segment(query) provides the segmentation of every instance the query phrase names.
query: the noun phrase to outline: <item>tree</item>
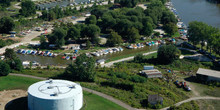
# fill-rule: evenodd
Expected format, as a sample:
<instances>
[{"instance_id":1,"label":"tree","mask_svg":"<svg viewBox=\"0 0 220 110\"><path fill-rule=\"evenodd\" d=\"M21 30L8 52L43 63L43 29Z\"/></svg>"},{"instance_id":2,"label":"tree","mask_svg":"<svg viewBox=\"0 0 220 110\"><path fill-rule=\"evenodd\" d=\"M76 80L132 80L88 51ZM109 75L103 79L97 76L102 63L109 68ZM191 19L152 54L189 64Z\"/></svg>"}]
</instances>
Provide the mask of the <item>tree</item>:
<instances>
[{"instance_id":1,"label":"tree","mask_svg":"<svg viewBox=\"0 0 220 110\"><path fill-rule=\"evenodd\" d=\"M24 0L26 1L21 2L21 9L19 10L20 14L26 17L36 14L36 8L35 3L29 0Z\"/></svg>"},{"instance_id":2,"label":"tree","mask_svg":"<svg viewBox=\"0 0 220 110\"><path fill-rule=\"evenodd\" d=\"M3 61L0 61L0 76L7 76L9 74L11 70L9 65Z\"/></svg>"},{"instance_id":3,"label":"tree","mask_svg":"<svg viewBox=\"0 0 220 110\"><path fill-rule=\"evenodd\" d=\"M114 0L114 3L119 3L121 1L119 0Z\"/></svg>"},{"instance_id":4,"label":"tree","mask_svg":"<svg viewBox=\"0 0 220 110\"><path fill-rule=\"evenodd\" d=\"M136 6L137 4L137 0L120 0L120 5L124 7L132 8Z\"/></svg>"},{"instance_id":5,"label":"tree","mask_svg":"<svg viewBox=\"0 0 220 110\"><path fill-rule=\"evenodd\" d=\"M59 48L62 47L65 43L64 37L65 38L67 34L66 30L65 30L62 28L55 28L51 35L50 35L48 39L50 44L57 44L55 45Z\"/></svg>"},{"instance_id":6,"label":"tree","mask_svg":"<svg viewBox=\"0 0 220 110\"><path fill-rule=\"evenodd\" d=\"M127 34L127 38L129 41L130 42L135 42L139 39L140 39L139 31L135 28L133 27L130 29L128 29Z\"/></svg>"},{"instance_id":7,"label":"tree","mask_svg":"<svg viewBox=\"0 0 220 110\"><path fill-rule=\"evenodd\" d=\"M142 30L142 34L146 36L150 36L152 34L153 30L152 24L148 23L146 23L146 24Z\"/></svg>"},{"instance_id":8,"label":"tree","mask_svg":"<svg viewBox=\"0 0 220 110\"><path fill-rule=\"evenodd\" d=\"M161 21L164 25L168 23L171 23L176 24L178 20L176 18L174 14L168 10L167 10L163 12L163 17L162 15Z\"/></svg>"},{"instance_id":9,"label":"tree","mask_svg":"<svg viewBox=\"0 0 220 110\"><path fill-rule=\"evenodd\" d=\"M17 59L14 59L14 65L11 66L11 69L16 69L14 70L20 71L24 68L23 67L21 60L19 58L15 58Z\"/></svg>"},{"instance_id":10,"label":"tree","mask_svg":"<svg viewBox=\"0 0 220 110\"><path fill-rule=\"evenodd\" d=\"M96 72L95 71L95 60L92 58L86 56L86 54L81 54L78 58L77 56L76 62L73 64L69 65L66 69L64 73L64 76L69 79L75 81L84 81L93 82L95 79Z\"/></svg>"},{"instance_id":11,"label":"tree","mask_svg":"<svg viewBox=\"0 0 220 110\"><path fill-rule=\"evenodd\" d=\"M7 48L5 51L4 55L6 60L13 60L17 58L18 58L16 54L13 49L11 49Z\"/></svg>"},{"instance_id":12,"label":"tree","mask_svg":"<svg viewBox=\"0 0 220 110\"><path fill-rule=\"evenodd\" d=\"M157 58L160 63L164 64L168 64L173 62L174 60L178 59L181 54L181 52L178 48L173 45L163 45L165 46L161 46L158 50Z\"/></svg>"},{"instance_id":13,"label":"tree","mask_svg":"<svg viewBox=\"0 0 220 110\"><path fill-rule=\"evenodd\" d=\"M80 37L80 30L75 27L71 27L71 29L70 27L67 33L67 38L70 38L75 41L79 39Z\"/></svg>"},{"instance_id":14,"label":"tree","mask_svg":"<svg viewBox=\"0 0 220 110\"><path fill-rule=\"evenodd\" d=\"M145 62L145 58L144 58L143 54L139 54L134 57L134 62L137 63L141 63Z\"/></svg>"},{"instance_id":15,"label":"tree","mask_svg":"<svg viewBox=\"0 0 220 110\"><path fill-rule=\"evenodd\" d=\"M163 27L163 28L168 35L171 36L175 34L178 30L177 26L175 25L177 24L169 23L167 25L166 23Z\"/></svg>"},{"instance_id":16,"label":"tree","mask_svg":"<svg viewBox=\"0 0 220 110\"><path fill-rule=\"evenodd\" d=\"M81 35L90 39L92 43L97 44L99 43L99 38L98 37L100 33L100 29L97 25L91 24L87 26L83 29L82 30L81 34L83 34Z\"/></svg>"},{"instance_id":17,"label":"tree","mask_svg":"<svg viewBox=\"0 0 220 110\"><path fill-rule=\"evenodd\" d=\"M114 47L114 46L119 45L123 42L121 37L120 34L119 36L117 32L113 31L112 31L109 36L107 41L107 45Z\"/></svg>"},{"instance_id":18,"label":"tree","mask_svg":"<svg viewBox=\"0 0 220 110\"><path fill-rule=\"evenodd\" d=\"M97 23L96 16L94 15L93 15L89 16L89 17L85 19L85 24L96 24Z\"/></svg>"},{"instance_id":19,"label":"tree","mask_svg":"<svg viewBox=\"0 0 220 110\"><path fill-rule=\"evenodd\" d=\"M16 54L13 49L9 49L7 48L4 54L6 61L6 63L10 65L11 69L14 69L20 71L23 69L22 63L20 59L16 56Z\"/></svg>"},{"instance_id":20,"label":"tree","mask_svg":"<svg viewBox=\"0 0 220 110\"><path fill-rule=\"evenodd\" d=\"M9 7L11 4L11 0L1 0L0 2L0 6L5 7Z\"/></svg>"},{"instance_id":21,"label":"tree","mask_svg":"<svg viewBox=\"0 0 220 110\"><path fill-rule=\"evenodd\" d=\"M190 22L189 25L188 33L189 37L189 41L190 41L195 45L200 43L201 42L203 44L203 42L207 41L209 42L208 45L209 46L212 44L212 42L211 44L213 38L209 35L213 35L219 33L219 29L213 27L206 24L202 22L192 21L194 22ZM201 45L201 49L202 47L203 45Z\"/></svg>"},{"instance_id":22,"label":"tree","mask_svg":"<svg viewBox=\"0 0 220 110\"><path fill-rule=\"evenodd\" d=\"M0 32L3 33L8 33L14 29L15 25L15 24L12 18L10 17L4 17L0 19Z\"/></svg>"},{"instance_id":23,"label":"tree","mask_svg":"<svg viewBox=\"0 0 220 110\"><path fill-rule=\"evenodd\" d=\"M86 42L86 49L90 49L92 44L91 43L88 39Z\"/></svg>"},{"instance_id":24,"label":"tree","mask_svg":"<svg viewBox=\"0 0 220 110\"><path fill-rule=\"evenodd\" d=\"M47 46L47 44L45 36L40 36L40 48L45 49Z\"/></svg>"},{"instance_id":25,"label":"tree","mask_svg":"<svg viewBox=\"0 0 220 110\"><path fill-rule=\"evenodd\" d=\"M108 4L112 4L111 0L108 0Z\"/></svg>"}]
</instances>

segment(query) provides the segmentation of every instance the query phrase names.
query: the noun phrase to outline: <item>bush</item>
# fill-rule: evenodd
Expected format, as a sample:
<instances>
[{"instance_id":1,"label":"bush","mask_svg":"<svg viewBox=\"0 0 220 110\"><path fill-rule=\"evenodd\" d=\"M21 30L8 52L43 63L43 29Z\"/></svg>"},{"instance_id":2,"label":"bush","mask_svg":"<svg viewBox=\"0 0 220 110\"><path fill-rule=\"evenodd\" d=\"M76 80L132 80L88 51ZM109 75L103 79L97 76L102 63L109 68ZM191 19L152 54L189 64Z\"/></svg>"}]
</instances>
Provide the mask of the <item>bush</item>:
<instances>
[{"instance_id":1,"label":"bush","mask_svg":"<svg viewBox=\"0 0 220 110\"><path fill-rule=\"evenodd\" d=\"M0 76L7 76L10 72L11 71L10 66L6 63L2 61L0 61Z\"/></svg>"},{"instance_id":2,"label":"bush","mask_svg":"<svg viewBox=\"0 0 220 110\"><path fill-rule=\"evenodd\" d=\"M163 64L169 64L173 62L174 60L178 59L181 54L181 52L178 48L173 45L165 45L161 47L158 49L158 51L157 58L160 63Z\"/></svg>"},{"instance_id":3,"label":"bush","mask_svg":"<svg viewBox=\"0 0 220 110\"><path fill-rule=\"evenodd\" d=\"M134 62L137 63L144 63L145 62L145 58L144 58L143 54L139 54L134 57Z\"/></svg>"},{"instance_id":4,"label":"bush","mask_svg":"<svg viewBox=\"0 0 220 110\"><path fill-rule=\"evenodd\" d=\"M143 83L146 82L146 78L141 76L135 75L133 76L131 76L129 80L133 82L139 83Z\"/></svg>"}]
</instances>

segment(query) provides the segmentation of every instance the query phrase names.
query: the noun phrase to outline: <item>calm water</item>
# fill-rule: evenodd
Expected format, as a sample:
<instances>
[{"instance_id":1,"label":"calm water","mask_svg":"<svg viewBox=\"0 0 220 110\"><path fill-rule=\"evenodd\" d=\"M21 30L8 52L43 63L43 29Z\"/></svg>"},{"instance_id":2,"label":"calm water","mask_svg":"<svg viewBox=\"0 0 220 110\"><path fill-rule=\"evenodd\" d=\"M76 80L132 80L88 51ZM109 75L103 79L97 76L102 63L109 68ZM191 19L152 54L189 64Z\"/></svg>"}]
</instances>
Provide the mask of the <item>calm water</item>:
<instances>
[{"instance_id":1,"label":"calm water","mask_svg":"<svg viewBox=\"0 0 220 110\"><path fill-rule=\"evenodd\" d=\"M203 0L171 0L174 6L177 10L179 14L179 15L182 19L183 23L184 22L187 26L189 22L194 21L201 21L213 26L220 28L220 6L216 4L208 2L209 1Z\"/></svg>"}]
</instances>

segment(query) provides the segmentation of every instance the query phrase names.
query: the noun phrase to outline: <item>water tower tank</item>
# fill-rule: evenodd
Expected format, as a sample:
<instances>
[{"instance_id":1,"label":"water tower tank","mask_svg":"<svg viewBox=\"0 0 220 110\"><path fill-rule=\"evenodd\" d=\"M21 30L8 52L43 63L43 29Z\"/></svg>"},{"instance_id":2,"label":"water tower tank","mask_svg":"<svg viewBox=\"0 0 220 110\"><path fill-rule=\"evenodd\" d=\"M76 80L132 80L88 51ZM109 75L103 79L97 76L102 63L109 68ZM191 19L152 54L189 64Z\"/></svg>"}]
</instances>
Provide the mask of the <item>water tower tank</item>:
<instances>
[{"instance_id":1,"label":"water tower tank","mask_svg":"<svg viewBox=\"0 0 220 110\"><path fill-rule=\"evenodd\" d=\"M78 110L82 107L83 103L83 98L82 87L78 84L70 81L62 80L50 80L52 79L48 80L42 81L35 83L28 88L28 109L31 110Z\"/></svg>"}]
</instances>

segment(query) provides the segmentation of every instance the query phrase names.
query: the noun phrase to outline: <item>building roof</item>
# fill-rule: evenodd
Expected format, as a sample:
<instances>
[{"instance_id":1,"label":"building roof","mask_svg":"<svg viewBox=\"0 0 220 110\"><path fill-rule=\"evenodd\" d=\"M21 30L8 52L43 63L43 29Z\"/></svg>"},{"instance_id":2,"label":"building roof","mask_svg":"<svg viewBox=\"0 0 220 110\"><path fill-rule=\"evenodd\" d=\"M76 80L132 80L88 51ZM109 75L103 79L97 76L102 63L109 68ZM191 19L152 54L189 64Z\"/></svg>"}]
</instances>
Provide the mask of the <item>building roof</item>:
<instances>
[{"instance_id":1,"label":"building roof","mask_svg":"<svg viewBox=\"0 0 220 110\"><path fill-rule=\"evenodd\" d=\"M32 96L44 99L48 99L52 100L57 99L62 99L70 97L74 97L79 94L82 90L81 86L78 84L70 81L64 80L44 80L46 81L42 81L32 84L28 89L28 94L32 95Z\"/></svg>"},{"instance_id":2,"label":"building roof","mask_svg":"<svg viewBox=\"0 0 220 110\"><path fill-rule=\"evenodd\" d=\"M151 69L153 70L142 70L142 72L147 74L152 73L162 73L160 71L156 69Z\"/></svg>"},{"instance_id":3,"label":"building roof","mask_svg":"<svg viewBox=\"0 0 220 110\"><path fill-rule=\"evenodd\" d=\"M161 97L157 94L153 95L148 95L148 102L152 102L163 101L163 98Z\"/></svg>"},{"instance_id":4,"label":"building roof","mask_svg":"<svg viewBox=\"0 0 220 110\"><path fill-rule=\"evenodd\" d=\"M105 59L100 59L96 61L98 62L97 63L105 62Z\"/></svg>"},{"instance_id":5,"label":"building roof","mask_svg":"<svg viewBox=\"0 0 220 110\"><path fill-rule=\"evenodd\" d=\"M199 74L209 76L220 78L220 71L218 71L207 69L199 68L197 72L197 74Z\"/></svg>"}]
</instances>

